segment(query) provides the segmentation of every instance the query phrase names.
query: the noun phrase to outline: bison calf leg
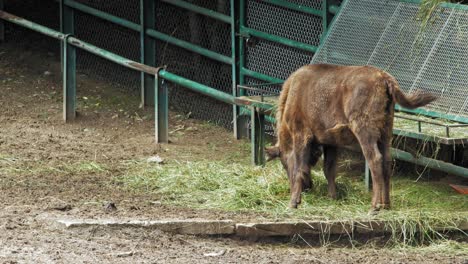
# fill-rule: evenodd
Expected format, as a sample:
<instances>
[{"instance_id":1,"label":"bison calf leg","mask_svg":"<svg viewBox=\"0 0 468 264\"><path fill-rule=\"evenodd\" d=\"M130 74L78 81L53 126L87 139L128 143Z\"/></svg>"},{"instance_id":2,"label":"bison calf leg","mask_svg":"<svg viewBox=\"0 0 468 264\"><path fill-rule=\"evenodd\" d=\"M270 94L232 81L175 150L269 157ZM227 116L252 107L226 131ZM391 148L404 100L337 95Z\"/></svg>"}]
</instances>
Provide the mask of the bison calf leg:
<instances>
[{"instance_id":1,"label":"bison calf leg","mask_svg":"<svg viewBox=\"0 0 468 264\"><path fill-rule=\"evenodd\" d=\"M307 188L311 188L312 184L310 176L310 165L311 145L309 144L304 147L299 145L295 147L293 151L294 158L292 164L288 165L293 167L292 172L290 175L291 194L290 207L293 208L297 208L297 205L301 203L301 193Z\"/></svg>"},{"instance_id":2,"label":"bison calf leg","mask_svg":"<svg viewBox=\"0 0 468 264\"><path fill-rule=\"evenodd\" d=\"M337 148L333 146L324 146L324 173L328 182L328 194L330 198L335 199L337 198L336 187L336 183L335 181L336 177L337 155Z\"/></svg>"},{"instance_id":3,"label":"bison calf leg","mask_svg":"<svg viewBox=\"0 0 468 264\"><path fill-rule=\"evenodd\" d=\"M384 184L384 169L383 162L384 158L381 152L378 147L378 137L373 136L369 133L364 132L356 135L356 136L359 141L363 153L365 158L369 165L370 170L372 175L372 193L371 211L377 211L386 206L381 203L382 195L385 189Z\"/></svg>"}]
</instances>

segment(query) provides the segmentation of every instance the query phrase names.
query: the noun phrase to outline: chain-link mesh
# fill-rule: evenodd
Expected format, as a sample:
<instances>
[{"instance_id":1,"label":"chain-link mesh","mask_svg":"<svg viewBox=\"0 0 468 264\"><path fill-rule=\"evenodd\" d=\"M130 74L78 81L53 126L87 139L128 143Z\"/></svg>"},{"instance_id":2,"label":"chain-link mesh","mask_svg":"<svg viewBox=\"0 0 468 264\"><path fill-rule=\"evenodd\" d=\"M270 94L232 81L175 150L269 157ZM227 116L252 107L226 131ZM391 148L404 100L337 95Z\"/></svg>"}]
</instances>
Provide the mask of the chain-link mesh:
<instances>
[{"instance_id":1,"label":"chain-link mesh","mask_svg":"<svg viewBox=\"0 0 468 264\"><path fill-rule=\"evenodd\" d=\"M292 10L265 2L261 1L247 1L246 22L246 26L250 28L311 45L318 46L323 32L321 17ZM270 76L281 79L285 79L295 70L301 66L310 62L314 53L305 51L274 42L258 39L252 39L246 44L245 59L245 67L251 70ZM290 1L292 2L321 10L322 0L309 1L301 0ZM262 89L280 93L279 87L262 86ZM249 77L246 81L246 85L258 85L259 82ZM255 92L248 91L247 94L255 94Z\"/></svg>"},{"instance_id":2,"label":"chain-link mesh","mask_svg":"<svg viewBox=\"0 0 468 264\"><path fill-rule=\"evenodd\" d=\"M172 5L167 1L156 1L156 30L178 39L186 41L231 58L231 29L230 25ZM232 93L232 71L231 66L207 58L182 48L160 41L156 41L156 65L167 65L167 70L184 77L228 93ZM79 11L75 11L75 35L85 41L122 56L136 61L140 61L140 45L139 32L133 31ZM213 121L232 129L232 106L221 103L215 100L189 91L185 88L171 85L169 97L171 108L186 113L191 112L191 117ZM140 86L140 73L115 64L79 49L77 55L77 67L80 74L86 74L93 78L102 79L122 88L137 93ZM59 6L57 1L51 0L40 1L30 0L23 1L5 0L6 10L46 26L59 30ZM140 24L140 0L132 0L104 1L98 0L77 0L77 2L132 22ZM51 48L48 39L42 35L19 27L7 24L7 39L23 45L35 45L39 49L53 49L55 54L59 55L59 46L56 40ZM192 4L212 10L226 15L230 14L230 0L190 0Z\"/></svg>"},{"instance_id":3,"label":"chain-link mesh","mask_svg":"<svg viewBox=\"0 0 468 264\"><path fill-rule=\"evenodd\" d=\"M260 1L247 1L247 6L246 23L247 27L300 42L312 45L319 46L320 38L322 31L322 19L321 17L297 11L292 10L264 2Z\"/></svg>"},{"instance_id":4,"label":"chain-link mesh","mask_svg":"<svg viewBox=\"0 0 468 264\"><path fill-rule=\"evenodd\" d=\"M194 44L231 58L231 29L230 25L175 6L162 1L157 1L156 8L157 12L156 23L157 30L171 36ZM232 93L232 70L231 66L205 57L173 45L157 42L157 65L168 65L167 70L181 76L217 89L230 94ZM202 95L188 91L184 88L176 87L170 90L170 105L175 109L186 113L190 112L192 117L202 119L207 119L232 129L232 106L220 102ZM223 14L230 14L229 0L192 0L191 3L201 7L207 8Z\"/></svg>"},{"instance_id":5,"label":"chain-link mesh","mask_svg":"<svg viewBox=\"0 0 468 264\"><path fill-rule=\"evenodd\" d=\"M468 29L465 25L468 21L468 11L440 7L435 10L430 21L424 26L417 18L418 4L405 3L394 0L383 1L371 0L349 0L340 13L331 29L329 36L321 49L313 58L312 63L326 63L350 65L372 65L386 70L397 78L403 90L408 91L419 89L433 93L439 96L438 100L426 107L441 112L461 116L468 116L468 101L466 83L468 83L468 65L466 61L468 53Z\"/></svg>"},{"instance_id":6,"label":"chain-link mesh","mask_svg":"<svg viewBox=\"0 0 468 264\"><path fill-rule=\"evenodd\" d=\"M156 30L170 36L202 47L231 58L231 25L216 20L173 5L170 0L158 0L156 4ZM316 46L319 44L322 33L322 17L291 10L261 1L246 1L246 26L261 31ZM156 41L156 65L167 65L169 71L184 77L228 93L232 91L232 66L205 57L168 43ZM81 39L120 55L136 61L140 61L140 52L139 33L86 14L76 10L75 15L75 35ZM312 59L313 53L268 41L257 39L255 44L246 46L246 68L284 80L291 72ZM170 104L174 109L185 112L191 112L193 117L211 120L232 128L232 107L189 91L182 87L170 86ZM101 78L132 91L137 92L140 86L140 74L82 51L78 51L78 69L81 74L87 74L94 78ZM40 1L30 0L24 1L6 0L7 10L36 22L59 30L58 3L53 0ZM140 0L116 1L88 0L77 0L80 3L135 23L139 24ZM230 16L230 0L191 0L187 2ZM290 2L318 9L322 8L322 0L290 0ZM27 42L21 38L29 40L32 33L28 32L17 38L19 43ZM246 84L259 84L258 80L248 78ZM270 90L279 92L280 87L265 87ZM21 30L18 26L13 31L18 35ZM58 53L58 44L54 48Z\"/></svg>"},{"instance_id":7,"label":"chain-link mesh","mask_svg":"<svg viewBox=\"0 0 468 264\"><path fill-rule=\"evenodd\" d=\"M51 0L38 1L36 0L4 0L4 7L5 11L9 12L32 21L36 21L43 25L59 31L60 26L59 19L59 7L58 2ZM41 34L25 28L9 23L5 23L5 29L6 41L13 43L19 48L31 51L40 51L57 53L60 46L59 42L51 38L45 37ZM49 14L46 16L43 14Z\"/></svg>"}]
</instances>

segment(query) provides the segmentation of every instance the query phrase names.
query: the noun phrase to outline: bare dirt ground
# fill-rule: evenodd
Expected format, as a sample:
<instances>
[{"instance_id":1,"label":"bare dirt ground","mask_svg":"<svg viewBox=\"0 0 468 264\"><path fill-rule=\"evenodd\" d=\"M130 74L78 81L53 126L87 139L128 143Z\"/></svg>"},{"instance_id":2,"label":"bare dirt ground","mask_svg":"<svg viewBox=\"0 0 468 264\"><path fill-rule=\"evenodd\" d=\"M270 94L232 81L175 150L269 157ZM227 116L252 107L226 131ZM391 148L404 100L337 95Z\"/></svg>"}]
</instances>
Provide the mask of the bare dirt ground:
<instances>
[{"instance_id":1,"label":"bare dirt ground","mask_svg":"<svg viewBox=\"0 0 468 264\"><path fill-rule=\"evenodd\" d=\"M198 237L168 234L155 230L133 228L111 229L98 228L78 229L65 229L54 224L50 219L61 217L86 218L119 218L145 220L150 219L187 218L260 220L266 217L255 213L241 213L176 208L159 204L156 196L128 191L114 181L114 177L122 173L120 164L128 160L143 159L156 155L164 159L197 160L213 160L230 158L245 162L247 167L249 159L248 145L244 142L235 141L231 133L225 129L187 118L184 114L171 114L170 126L172 144L158 146L154 144L152 113L151 109L142 110L138 108L138 97L115 89L103 82L95 81L83 75L78 76L79 115L76 121L66 124L62 120L61 90L59 65L54 54L45 55L18 49L7 44L0 45L0 263L185 263L191 261L205 263L466 263L468 255L452 255L435 251L414 250L406 251L375 247L369 245L358 248L340 247L313 247L292 241L288 243L271 242L257 243L224 237ZM102 207L109 200L116 204L118 210L108 211ZM94 164L105 164L107 170L101 170Z\"/></svg>"}]
</instances>

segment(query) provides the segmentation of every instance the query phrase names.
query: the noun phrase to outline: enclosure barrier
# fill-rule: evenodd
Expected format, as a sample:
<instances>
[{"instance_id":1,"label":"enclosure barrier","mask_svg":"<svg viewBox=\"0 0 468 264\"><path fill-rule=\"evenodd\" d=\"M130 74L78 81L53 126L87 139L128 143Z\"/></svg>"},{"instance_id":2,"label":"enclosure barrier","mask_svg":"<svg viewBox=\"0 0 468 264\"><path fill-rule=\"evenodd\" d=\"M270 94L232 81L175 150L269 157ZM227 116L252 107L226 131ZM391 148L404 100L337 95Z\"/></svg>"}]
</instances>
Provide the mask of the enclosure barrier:
<instances>
[{"instance_id":1,"label":"enclosure barrier","mask_svg":"<svg viewBox=\"0 0 468 264\"><path fill-rule=\"evenodd\" d=\"M168 119L167 88L159 84L158 77L162 78L202 94L230 104L235 104L235 97L212 88L195 82L172 73L160 68L153 67L136 62L102 49L71 36L51 29L0 10L0 18L4 20L24 27L62 41L64 53L63 55L65 68L63 72L64 112L63 120L68 120L75 115L76 86L74 61L70 64L67 60L72 56L76 56L73 48L76 47L123 66L134 70L154 76L155 80L154 92L156 92L155 101L155 134L156 142L168 142L168 129L167 125Z\"/></svg>"},{"instance_id":2,"label":"enclosure barrier","mask_svg":"<svg viewBox=\"0 0 468 264\"><path fill-rule=\"evenodd\" d=\"M158 77L162 78L227 103L234 104L240 104L237 97L221 92L205 85L200 84L164 70L133 61L117 55L80 40L67 34L64 34L5 12L0 11L0 18L5 20L63 41L64 62L69 58L74 60L75 53L74 48L77 47L101 57L129 68L135 70L154 76L155 105L155 117L157 121L155 124L157 142L161 142L167 140L167 98L164 100L167 95L167 91L159 85ZM468 170L451 164L443 163L433 159L425 158L415 158L411 154L398 151L392 151L395 158L426 166L453 174L466 177L468 174ZM68 118L74 114L74 100L76 88L73 84L73 78L69 78L74 67L72 62L71 66L65 66L64 75L64 118ZM242 67L240 72L246 73L265 80L275 82L282 80L252 71ZM264 122L264 116L259 116L259 122ZM254 111L252 111L252 120L256 119ZM132 28L134 25L129 24ZM64 23L65 28L67 23ZM200 49L199 52L204 52ZM145 32L152 32L150 30ZM254 127L258 126L254 124Z\"/></svg>"}]
</instances>

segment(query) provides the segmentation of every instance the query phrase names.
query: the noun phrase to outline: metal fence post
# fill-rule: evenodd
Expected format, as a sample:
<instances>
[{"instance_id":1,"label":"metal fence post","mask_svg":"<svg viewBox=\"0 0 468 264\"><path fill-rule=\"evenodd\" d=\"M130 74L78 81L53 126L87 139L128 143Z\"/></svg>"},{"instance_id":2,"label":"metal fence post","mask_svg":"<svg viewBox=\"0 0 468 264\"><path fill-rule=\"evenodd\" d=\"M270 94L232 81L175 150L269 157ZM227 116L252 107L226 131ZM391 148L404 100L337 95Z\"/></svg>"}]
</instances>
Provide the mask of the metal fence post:
<instances>
[{"instance_id":1,"label":"metal fence post","mask_svg":"<svg viewBox=\"0 0 468 264\"><path fill-rule=\"evenodd\" d=\"M74 33L74 10L64 4L64 0L60 0L60 16L61 22L60 24L61 32L67 34L61 45L62 46L61 59L63 79L63 118L65 122L75 119L76 115L76 48L68 43L68 37Z\"/></svg>"},{"instance_id":2,"label":"metal fence post","mask_svg":"<svg viewBox=\"0 0 468 264\"><path fill-rule=\"evenodd\" d=\"M240 29L241 27L245 26L245 13L246 11L245 0L240 0L238 1L233 1L234 3L238 3L233 9L235 10L234 17L234 21L238 21L235 26L234 30L235 30L233 39L237 43L237 47L235 51L237 55L236 61L234 61L236 76L238 84L245 85L245 76L242 72L242 69L245 65L245 49L244 38L239 35ZM248 136L248 118L241 115L240 107L235 106L235 114L236 114L234 126L235 134L236 138L239 139L244 138ZM235 89L235 96L245 96L245 89L239 89L238 91L236 86ZM233 43L233 47L236 47L235 43Z\"/></svg>"},{"instance_id":3,"label":"metal fence post","mask_svg":"<svg viewBox=\"0 0 468 264\"><path fill-rule=\"evenodd\" d=\"M365 187L367 191L370 191L372 187L372 184L371 171L370 171L368 162L366 159L365 164L365 177L364 179Z\"/></svg>"},{"instance_id":4,"label":"metal fence post","mask_svg":"<svg viewBox=\"0 0 468 264\"><path fill-rule=\"evenodd\" d=\"M154 94L155 126L155 143L168 143L169 139L168 138L168 94L167 87L161 83L161 78L159 78L159 72L162 68L157 70L153 80L154 82Z\"/></svg>"},{"instance_id":5,"label":"metal fence post","mask_svg":"<svg viewBox=\"0 0 468 264\"><path fill-rule=\"evenodd\" d=\"M140 43L141 59L141 63L150 66L156 66L156 56L155 52L156 48L156 42L154 38L150 37L146 34L147 29L155 29L155 0L140 0ZM153 104L155 95L153 87L155 86L154 82L155 80L154 76L141 72L141 107Z\"/></svg>"},{"instance_id":6,"label":"metal fence post","mask_svg":"<svg viewBox=\"0 0 468 264\"><path fill-rule=\"evenodd\" d=\"M63 71L63 118L65 122L75 119L76 115L76 48L68 43L68 38L72 35L67 35L63 41L63 59L62 63L64 67L62 71Z\"/></svg>"},{"instance_id":7,"label":"metal fence post","mask_svg":"<svg viewBox=\"0 0 468 264\"><path fill-rule=\"evenodd\" d=\"M232 61L231 65L232 71L232 92L233 96L238 96L237 88L238 80L238 69L237 65L238 59L238 52L237 54L238 46L236 32L238 32L238 27L236 22L237 14L238 13L236 9L235 0L230 0L230 13L231 23L230 21L231 29L231 55ZM240 109L237 105L233 105L233 124L234 136L236 139L240 139L239 132L238 121Z\"/></svg>"},{"instance_id":8,"label":"metal fence post","mask_svg":"<svg viewBox=\"0 0 468 264\"><path fill-rule=\"evenodd\" d=\"M260 110L261 111L256 111L255 107L251 107L251 137L252 159L252 163L255 165L265 165L265 155L264 151L265 141L265 117L264 113Z\"/></svg>"},{"instance_id":9,"label":"metal fence post","mask_svg":"<svg viewBox=\"0 0 468 264\"><path fill-rule=\"evenodd\" d=\"M4 21L0 19L0 42L6 41L5 40L5 30ZM0 11L3 11L4 9L4 0L0 0Z\"/></svg>"}]
</instances>

